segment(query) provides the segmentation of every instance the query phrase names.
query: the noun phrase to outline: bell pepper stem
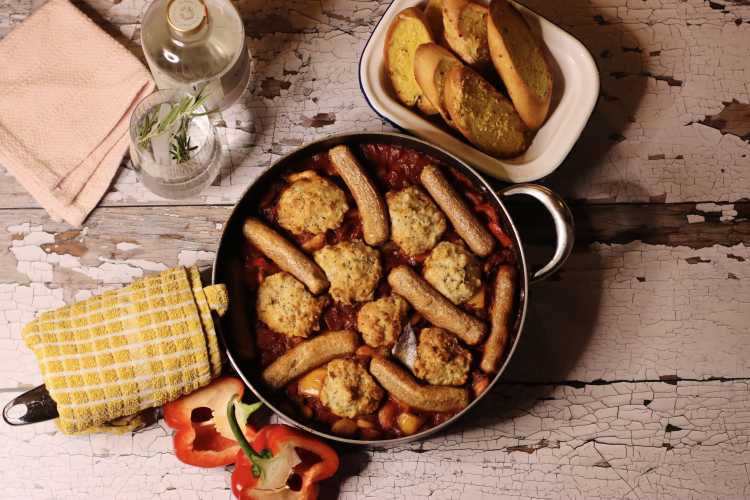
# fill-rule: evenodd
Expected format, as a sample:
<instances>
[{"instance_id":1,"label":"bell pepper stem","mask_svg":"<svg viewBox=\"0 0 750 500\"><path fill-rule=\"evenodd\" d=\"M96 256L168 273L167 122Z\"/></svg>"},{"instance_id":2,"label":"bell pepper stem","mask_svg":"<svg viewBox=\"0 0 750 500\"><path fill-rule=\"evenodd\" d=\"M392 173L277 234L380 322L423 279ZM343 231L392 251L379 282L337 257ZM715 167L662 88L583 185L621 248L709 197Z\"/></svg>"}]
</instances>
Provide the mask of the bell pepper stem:
<instances>
[{"instance_id":1,"label":"bell pepper stem","mask_svg":"<svg viewBox=\"0 0 750 500\"><path fill-rule=\"evenodd\" d=\"M264 450L259 454L255 452L245 437L236 418L236 410L235 403L238 399L238 395L234 394L230 399L227 404L226 412L229 425L235 439L252 464L252 472L255 477L260 477L263 473L263 460L271 457L270 450Z\"/></svg>"}]
</instances>

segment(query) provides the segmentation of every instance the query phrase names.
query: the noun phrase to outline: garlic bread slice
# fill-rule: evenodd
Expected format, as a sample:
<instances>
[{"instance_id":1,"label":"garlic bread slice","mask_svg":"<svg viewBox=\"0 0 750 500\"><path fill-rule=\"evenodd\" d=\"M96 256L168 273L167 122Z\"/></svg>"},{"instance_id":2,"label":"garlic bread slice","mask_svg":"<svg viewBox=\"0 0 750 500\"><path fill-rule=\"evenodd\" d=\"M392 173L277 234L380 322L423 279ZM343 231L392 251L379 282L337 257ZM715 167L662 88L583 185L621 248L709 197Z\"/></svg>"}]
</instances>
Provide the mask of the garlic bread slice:
<instances>
[{"instance_id":1,"label":"garlic bread slice","mask_svg":"<svg viewBox=\"0 0 750 500\"><path fill-rule=\"evenodd\" d=\"M427 43L419 46L415 52L414 63L415 78L423 93L438 110L446 122L451 123L450 115L442 102L441 97L446 74L453 66L462 66L463 64L452 52L435 43Z\"/></svg>"},{"instance_id":2,"label":"garlic bread slice","mask_svg":"<svg viewBox=\"0 0 750 500\"><path fill-rule=\"evenodd\" d=\"M454 125L465 137L479 149L489 155L496 157L512 157L520 155L528 148L529 143L528 130L510 101L506 98L476 72L465 66L454 66L446 75L442 98Z\"/></svg>"},{"instance_id":3,"label":"garlic bread slice","mask_svg":"<svg viewBox=\"0 0 750 500\"><path fill-rule=\"evenodd\" d=\"M413 65L415 52L418 46L424 43L434 42L433 37L424 14L419 8L411 7L399 12L389 27L386 37L384 53L386 71L396 94L399 100L408 107L416 106L423 112L430 115L437 114L437 110L423 94L415 79Z\"/></svg>"},{"instance_id":4,"label":"garlic bread slice","mask_svg":"<svg viewBox=\"0 0 750 500\"><path fill-rule=\"evenodd\" d=\"M549 111L553 87L553 81L550 67L541 40L533 34L523 16L505 0L493 0L490 5L490 15L487 20L488 39L491 58L507 89L509 95L521 118L530 129L537 129L543 124Z\"/></svg>"},{"instance_id":5,"label":"garlic bread slice","mask_svg":"<svg viewBox=\"0 0 750 500\"><path fill-rule=\"evenodd\" d=\"M489 12L487 7L469 0L443 0L443 16L444 38L449 47L467 64L480 71L491 67L491 62L487 37L487 20Z\"/></svg>"}]
</instances>

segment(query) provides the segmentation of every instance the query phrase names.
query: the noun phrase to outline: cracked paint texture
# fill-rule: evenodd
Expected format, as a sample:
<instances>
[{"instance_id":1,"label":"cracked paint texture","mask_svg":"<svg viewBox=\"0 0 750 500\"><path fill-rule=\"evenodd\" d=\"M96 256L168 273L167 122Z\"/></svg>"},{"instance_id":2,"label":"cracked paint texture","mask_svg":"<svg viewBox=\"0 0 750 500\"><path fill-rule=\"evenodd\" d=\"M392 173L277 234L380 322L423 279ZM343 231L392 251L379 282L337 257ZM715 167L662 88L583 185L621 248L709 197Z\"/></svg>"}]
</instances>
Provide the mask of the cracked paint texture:
<instances>
[{"instance_id":1,"label":"cracked paint texture","mask_svg":"<svg viewBox=\"0 0 750 500\"><path fill-rule=\"evenodd\" d=\"M709 2L701 0L571 0L564 2L529 0L523 2L580 38L594 56L600 71L602 95L582 139L559 171L548 182L568 197L584 200L628 202L713 200L731 202L744 198L750 188L750 144L745 140L743 116L725 126L717 118L725 107L750 105L750 7L744 2ZM191 203L233 204L252 180L275 159L306 142L339 132L366 130L390 130L367 105L359 88L357 67L361 50L389 1L321 2L290 0L282 5L254 0L242 0L236 3L245 20L249 46L254 58L254 83L240 104L226 112L219 133L227 155L218 180ZM94 0L86 8L97 13L130 49L138 53L139 17L146 0L125 0L115 4ZM143 189L126 161L103 204L108 205L161 204L166 202ZM6 0L0 4L0 37L42 3L38 0ZM2 174L0 207L37 206L27 193L7 174Z\"/></svg>"},{"instance_id":2,"label":"cracked paint texture","mask_svg":"<svg viewBox=\"0 0 750 500\"><path fill-rule=\"evenodd\" d=\"M746 426L747 381L705 384L621 383L579 388L515 385L505 385L498 388L478 407L473 421L458 425L454 430L425 442L375 453L368 457L367 469L385 473L388 479L369 477L365 474L342 485L343 498L495 498L499 496L518 498L742 498L748 486L746 469L748 430Z\"/></svg>"},{"instance_id":3,"label":"cracked paint texture","mask_svg":"<svg viewBox=\"0 0 750 500\"><path fill-rule=\"evenodd\" d=\"M385 450L341 449L342 466L338 485L326 485L323 494L339 494L340 498L519 498L743 498L747 492L747 449L750 432L748 379L724 382L667 384L662 382L587 385L581 388L508 384L497 387L466 419L442 434L422 442ZM49 498L52 492L55 497L96 498L231 498L226 470L193 468L179 463L171 451L170 431L161 424L133 435L70 437L59 434L51 423L15 429L0 423L0 447L14 450L14 456L0 456L0 465L7 474L3 493L10 498ZM35 467L23 466L26 459L34 459Z\"/></svg>"},{"instance_id":4,"label":"cracked paint texture","mask_svg":"<svg viewBox=\"0 0 750 500\"><path fill-rule=\"evenodd\" d=\"M623 226L625 235L593 226L593 233L612 235L579 243L565 268L548 281L532 286L524 336L501 383L461 422L429 440L391 449L343 449L340 477L324 486L321 498L539 498L747 498L750 494L750 355L750 271L746 232L746 200L750 187L750 152L743 115L750 99L750 6L745 1L657 0L523 0L528 5L580 38L593 54L601 72L602 91L591 122L563 167L547 181L560 193L587 202L685 202L690 207L662 220L671 226L666 235L638 231L646 214L627 210L596 218L592 225ZM392 130L367 107L357 83L358 55L389 1L284 1L239 0L254 61L253 85L240 104L225 113L218 130L226 154L219 179L200 196L173 206L144 190L126 161L101 207L78 230L49 220L24 190L0 168L0 212L0 393L2 402L41 382L34 357L20 342L20 329L40 311L77 301L173 265L210 266L230 206L269 163L302 144L333 133L356 130ZM171 451L171 431L162 423L132 435L62 436L51 423L14 429L0 422L0 467L3 471L2 498L231 499L228 471L193 468L178 462ZM110 33L137 55L143 0L77 1L84 10L97 13ZM0 38L38 7L44 0L0 0ZM674 219L692 229L680 234Z\"/></svg>"},{"instance_id":5,"label":"cracked paint texture","mask_svg":"<svg viewBox=\"0 0 750 500\"><path fill-rule=\"evenodd\" d=\"M525 330L517 355L529 363L514 363L506 375L511 380L531 382L658 379L667 374L693 379L711 377L719 365L723 376L736 377L750 373L750 358L736 354L750 350L750 338L746 335L750 317L750 249L742 244L695 249L681 246L649 245L636 241L625 244L596 243L574 251L565 267L554 279L533 286ZM60 235L70 235L63 224L41 223L42 211L32 210L7 213L8 219L28 221L7 223L5 233L0 232L0 247L9 247L9 252L0 255L0 264L8 271L0 308L8 313L0 328L9 350L18 350L21 323L30 320L35 312L128 283L142 275L176 265L211 266L220 232L215 223L226 218L230 208L173 207L161 215L161 208L105 209L96 214L77 238L76 255L54 252L54 241L64 241ZM31 353L24 349L0 373L24 383L24 377L37 377ZM149 234L138 228L148 213ZM21 315L13 309L23 303L26 313ZM130 241L140 231L136 249ZM131 243L123 250L122 241Z\"/></svg>"},{"instance_id":6,"label":"cracked paint texture","mask_svg":"<svg viewBox=\"0 0 750 500\"><path fill-rule=\"evenodd\" d=\"M479 498L742 498L748 485L749 433L748 350L750 250L744 245L692 247L651 245L635 241L625 244L593 243L575 250L567 266L553 279L534 286L523 339L502 381L472 413L446 432L422 442L386 450L342 450L342 476L326 486L324 498ZM37 312L89 296L161 267L195 262L208 266L229 207L135 207L100 209L77 234L61 223L50 222L39 209L0 212L0 239L2 275L0 285L0 389L7 398L41 382L34 358L19 339L20 327ZM181 465L172 455L170 433L162 424L130 436L64 437L50 423L13 430L0 423L0 447L13 453L0 455L0 467L7 471L4 494L11 498L230 498L228 471L198 469ZM727 208L702 205L706 213ZM47 471L41 482L38 467Z\"/></svg>"}]
</instances>

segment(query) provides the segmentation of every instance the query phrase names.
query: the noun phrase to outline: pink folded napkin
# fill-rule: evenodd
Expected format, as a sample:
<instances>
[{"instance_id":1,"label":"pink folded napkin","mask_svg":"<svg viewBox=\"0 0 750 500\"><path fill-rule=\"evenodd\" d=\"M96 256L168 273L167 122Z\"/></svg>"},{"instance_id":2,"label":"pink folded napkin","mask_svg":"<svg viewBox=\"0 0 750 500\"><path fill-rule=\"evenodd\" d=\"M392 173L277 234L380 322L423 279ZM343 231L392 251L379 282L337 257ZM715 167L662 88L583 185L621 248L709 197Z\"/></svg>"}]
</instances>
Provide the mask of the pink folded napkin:
<instances>
[{"instance_id":1,"label":"pink folded napkin","mask_svg":"<svg viewBox=\"0 0 750 500\"><path fill-rule=\"evenodd\" d=\"M80 225L107 190L128 147L129 139L128 131L130 115L137 102L154 89L150 74L136 58L67 0L50 0L4 38L0 42L0 161L53 217L60 218L73 225Z\"/></svg>"}]
</instances>

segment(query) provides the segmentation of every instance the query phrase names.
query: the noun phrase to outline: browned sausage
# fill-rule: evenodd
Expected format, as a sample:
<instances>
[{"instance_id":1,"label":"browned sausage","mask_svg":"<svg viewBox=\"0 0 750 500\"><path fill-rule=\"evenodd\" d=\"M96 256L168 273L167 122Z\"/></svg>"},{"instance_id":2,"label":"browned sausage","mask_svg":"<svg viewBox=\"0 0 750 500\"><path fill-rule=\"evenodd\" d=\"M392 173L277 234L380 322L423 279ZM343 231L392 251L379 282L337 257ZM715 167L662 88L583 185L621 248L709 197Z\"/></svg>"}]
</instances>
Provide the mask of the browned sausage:
<instances>
[{"instance_id":1,"label":"browned sausage","mask_svg":"<svg viewBox=\"0 0 750 500\"><path fill-rule=\"evenodd\" d=\"M253 218L249 218L244 222L243 233L247 239L251 243L283 270L289 273L306 285L313 294L319 294L329 287L329 283L322 269L311 259L282 236L275 231L258 220Z\"/></svg>"},{"instance_id":2,"label":"browned sausage","mask_svg":"<svg viewBox=\"0 0 750 500\"><path fill-rule=\"evenodd\" d=\"M401 401L418 410L440 412L459 411L468 405L469 397L468 390L464 388L444 386L421 385L407 372L395 364L381 357L377 356L370 361L370 371L384 389Z\"/></svg>"},{"instance_id":3,"label":"browned sausage","mask_svg":"<svg viewBox=\"0 0 750 500\"><path fill-rule=\"evenodd\" d=\"M495 240L491 234L474 215L461 197L450 184L437 166L429 165L424 167L420 176L421 182L452 223L456 231L475 254L484 257L491 253L495 245Z\"/></svg>"},{"instance_id":4,"label":"browned sausage","mask_svg":"<svg viewBox=\"0 0 750 500\"><path fill-rule=\"evenodd\" d=\"M263 371L262 378L267 385L274 389L279 389L297 377L338 357L353 354L357 348L359 343L358 335L354 331L344 330L321 334L309 340L304 341L280 356Z\"/></svg>"},{"instance_id":5,"label":"browned sausage","mask_svg":"<svg viewBox=\"0 0 750 500\"><path fill-rule=\"evenodd\" d=\"M394 292L402 296L420 313L435 326L441 327L453 333L470 345L476 345L483 339L486 333L486 326L484 322L458 308L409 267L405 266L398 266L391 271L388 277L388 281Z\"/></svg>"},{"instance_id":6,"label":"browned sausage","mask_svg":"<svg viewBox=\"0 0 750 500\"><path fill-rule=\"evenodd\" d=\"M510 265L503 265L498 268L497 275L495 279L493 299L490 311L491 317L491 330L484 347L483 354L480 365L481 370L487 373L495 373L498 369L510 336L510 322L513 309L515 290L515 268Z\"/></svg>"},{"instance_id":7,"label":"browned sausage","mask_svg":"<svg viewBox=\"0 0 750 500\"><path fill-rule=\"evenodd\" d=\"M389 219L384 200L357 160L346 145L339 145L329 150L329 157L335 169L345 182L357 204L363 227L363 236L366 243L373 246L381 244L388 240L389 234Z\"/></svg>"}]
</instances>

